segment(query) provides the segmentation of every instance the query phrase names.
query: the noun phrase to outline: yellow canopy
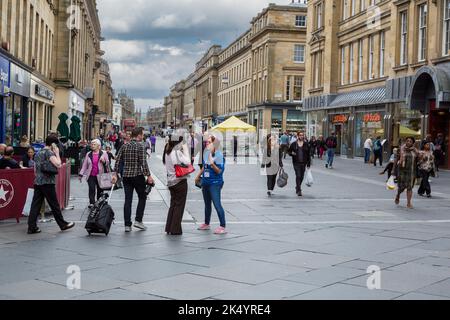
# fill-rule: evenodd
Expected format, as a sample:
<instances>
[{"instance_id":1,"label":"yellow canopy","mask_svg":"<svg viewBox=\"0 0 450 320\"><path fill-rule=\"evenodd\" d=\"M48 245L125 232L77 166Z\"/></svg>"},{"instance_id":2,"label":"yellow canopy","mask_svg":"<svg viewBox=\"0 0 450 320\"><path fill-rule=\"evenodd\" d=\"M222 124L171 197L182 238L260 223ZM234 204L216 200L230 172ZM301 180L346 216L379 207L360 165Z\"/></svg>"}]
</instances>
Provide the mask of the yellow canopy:
<instances>
[{"instance_id":1,"label":"yellow canopy","mask_svg":"<svg viewBox=\"0 0 450 320\"><path fill-rule=\"evenodd\" d=\"M232 131L237 131L241 130L245 132L255 132L256 128L253 126L242 121L236 117L234 116L233 116L228 119L220 124L212 128L211 131L219 131L223 132Z\"/></svg>"},{"instance_id":2,"label":"yellow canopy","mask_svg":"<svg viewBox=\"0 0 450 320\"><path fill-rule=\"evenodd\" d=\"M416 137L421 136L420 130L419 132L417 132L404 126L400 126L400 136L403 137L412 136ZM376 134L384 134L384 129L378 129L377 131L376 129Z\"/></svg>"}]
</instances>

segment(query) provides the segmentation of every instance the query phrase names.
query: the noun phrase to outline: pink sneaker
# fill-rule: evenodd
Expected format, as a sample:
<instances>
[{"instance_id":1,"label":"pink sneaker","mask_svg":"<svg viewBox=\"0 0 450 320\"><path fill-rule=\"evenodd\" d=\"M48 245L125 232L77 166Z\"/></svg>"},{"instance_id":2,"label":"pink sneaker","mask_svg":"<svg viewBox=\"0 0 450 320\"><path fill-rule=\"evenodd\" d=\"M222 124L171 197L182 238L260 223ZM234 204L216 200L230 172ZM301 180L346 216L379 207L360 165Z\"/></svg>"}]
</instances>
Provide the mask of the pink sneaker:
<instances>
[{"instance_id":1,"label":"pink sneaker","mask_svg":"<svg viewBox=\"0 0 450 320\"><path fill-rule=\"evenodd\" d=\"M206 231L210 230L210 226L205 224L203 224L197 229L202 231Z\"/></svg>"},{"instance_id":2,"label":"pink sneaker","mask_svg":"<svg viewBox=\"0 0 450 320\"><path fill-rule=\"evenodd\" d=\"M214 234L219 235L223 234L227 234L227 230L226 232L225 228L221 227L219 227L215 230Z\"/></svg>"}]
</instances>

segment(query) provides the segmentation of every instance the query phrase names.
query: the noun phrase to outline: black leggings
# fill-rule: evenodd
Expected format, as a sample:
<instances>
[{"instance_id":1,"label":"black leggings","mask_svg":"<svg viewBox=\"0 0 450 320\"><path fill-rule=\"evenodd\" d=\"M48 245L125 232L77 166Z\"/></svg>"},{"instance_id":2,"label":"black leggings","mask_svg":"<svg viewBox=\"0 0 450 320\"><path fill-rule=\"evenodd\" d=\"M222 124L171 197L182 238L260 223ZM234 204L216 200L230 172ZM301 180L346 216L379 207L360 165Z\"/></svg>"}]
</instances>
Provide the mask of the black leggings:
<instances>
[{"instance_id":1,"label":"black leggings","mask_svg":"<svg viewBox=\"0 0 450 320\"><path fill-rule=\"evenodd\" d=\"M91 176L88 178L89 194L89 198L90 204L94 204L96 201L96 192L97 194L97 200L100 199L101 196L103 192L104 191L100 188L97 177Z\"/></svg>"}]
</instances>

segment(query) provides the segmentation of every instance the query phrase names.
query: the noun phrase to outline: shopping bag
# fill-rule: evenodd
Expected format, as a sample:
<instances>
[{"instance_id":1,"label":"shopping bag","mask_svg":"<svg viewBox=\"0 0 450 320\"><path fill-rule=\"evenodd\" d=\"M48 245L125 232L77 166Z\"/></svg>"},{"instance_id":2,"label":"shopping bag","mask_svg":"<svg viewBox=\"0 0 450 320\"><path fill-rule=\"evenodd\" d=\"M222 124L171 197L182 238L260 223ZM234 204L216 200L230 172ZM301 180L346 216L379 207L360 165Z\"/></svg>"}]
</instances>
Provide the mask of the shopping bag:
<instances>
[{"instance_id":1,"label":"shopping bag","mask_svg":"<svg viewBox=\"0 0 450 320\"><path fill-rule=\"evenodd\" d=\"M107 172L107 173L100 174L97 176L99 187L100 185L100 189L105 190L110 190L113 186L112 180L115 175L115 174L111 172Z\"/></svg>"},{"instance_id":2,"label":"shopping bag","mask_svg":"<svg viewBox=\"0 0 450 320\"><path fill-rule=\"evenodd\" d=\"M395 190L397 188L397 184L395 182L395 177L393 176L391 176L387 182L386 186L388 190Z\"/></svg>"},{"instance_id":3,"label":"shopping bag","mask_svg":"<svg viewBox=\"0 0 450 320\"><path fill-rule=\"evenodd\" d=\"M28 189L26 201L22 214L23 214L23 216L27 217L30 215L31 207L32 202L34 194L34 189Z\"/></svg>"},{"instance_id":4,"label":"shopping bag","mask_svg":"<svg viewBox=\"0 0 450 320\"><path fill-rule=\"evenodd\" d=\"M309 188L310 187L314 184L314 181L311 169L307 169L306 174L306 184Z\"/></svg>"},{"instance_id":5,"label":"shopping bag","mask_svg":"<svg viewBox=\"0 0 450 320\"><path fill-rule=\"evenodd\" d=\"M277 179L277 184L279 188L284 188L288 183L288 174L283 170L285 169L281 168L279 174L278 181Z\"/></svg>"}]
</instances>

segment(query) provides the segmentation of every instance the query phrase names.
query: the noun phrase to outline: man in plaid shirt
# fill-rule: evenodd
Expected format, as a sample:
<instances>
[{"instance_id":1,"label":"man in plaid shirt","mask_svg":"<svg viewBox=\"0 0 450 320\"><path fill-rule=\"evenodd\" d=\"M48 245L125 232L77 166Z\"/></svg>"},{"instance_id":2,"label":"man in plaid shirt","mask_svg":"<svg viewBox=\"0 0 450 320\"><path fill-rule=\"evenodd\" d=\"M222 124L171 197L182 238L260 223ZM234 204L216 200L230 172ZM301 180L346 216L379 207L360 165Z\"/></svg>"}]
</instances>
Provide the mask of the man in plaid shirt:
<instances>
[{"instance_id":1,"label":"man in plaid shirt","mask_svg":"<svg viewBox=\"0 0 450 320\"><path fill-rule=\"evenodd\" d=\"M154 181L151 175L147 161L145 146L143 142L143 128L137 128L132 131L131 141L121 147L117 156L116 159L114 171L122 176L125 193L124 215L125 221L125 232L131 232L132 223L131 218L131 214L133 195L134 189L137 192L139 200L136 212L136 217L134 227L141 230L145 230L147 229L143 223L143 219L147 197L145 190L146 188L146 184L153 184ZM113 179L114 184L117 180Z\"/></svg>"}]
</instances>

